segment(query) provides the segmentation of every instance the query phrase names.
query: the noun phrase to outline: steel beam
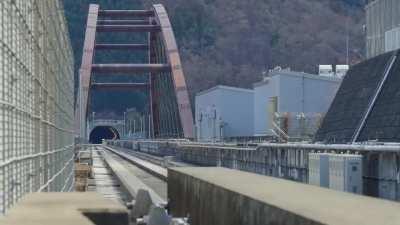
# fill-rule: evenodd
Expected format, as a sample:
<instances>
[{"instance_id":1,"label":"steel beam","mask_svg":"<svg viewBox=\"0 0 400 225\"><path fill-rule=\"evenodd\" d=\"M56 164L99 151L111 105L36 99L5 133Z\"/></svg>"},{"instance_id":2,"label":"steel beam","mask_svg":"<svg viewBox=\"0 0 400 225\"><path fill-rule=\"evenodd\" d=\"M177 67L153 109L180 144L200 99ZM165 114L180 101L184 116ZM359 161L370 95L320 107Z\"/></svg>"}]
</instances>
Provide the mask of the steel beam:
<instances>
[{"instance_id":1,"label":"steel beam","mask_svg":"<svg viewBox=\"0 0 400 225\"><path fill-rule=\"evenodd\" d=\"M122 73L126 74L135 73L148 73L152 72L156 73L163 72L168 72L172 71L170 65L166 64L93 64L92 67L92 71L96 73Z\"/></svg>"},{"instance_id":2,"label":"steel beam","mask_svg":"<svg viewBox=\"0 0 400 225\"><path fill-rule=\"evenodd\" d=\"M148 94L149 102L149 109L151 117L150 130L150 138L154 138L159 136L159 118L158 107L157 103L159 98L158 98L155 86L156 74L150 72L149 77L149 96ZM152 49L150 48L149 48L148 53L148 62L151 63L156 63L155 58L155 52L150 50ZM148 33L148 43L149 47L154 44L156 39L155 35L157 34L153 33Z\"/></svg>"},{"instance_id":3,"label":"steel beam","mask_svg":"<svg viewBox=\"0 0 400 225\"><path fill-rule=\"evenodd\" d=\"M160 26L156 25L97 25L97 31L100 32L158 32L161 30Z\"/></svg>"},{"instance_id":4,"label":"steel beam","mask_svg":"<svg viewBox=\"0 0 400 225\"><path fill-rule=\"evenodd\" d=\"M100 10L99 12L99 16L102 17L153 17L154 15L154 11L150 10Z\"/></svg>"},{"instance_id":5,"label":"steel beam","mask_svg":"<svg viewBox=\"0 0 400 225\"><path fill-rule=\"evenodd\" d=\"M81 67L79 72L80 76L79 93L79 111L80 109L79 115L80 135L82 138L86 138L86 122L89 100L89 87L91 82L91 78L92 66L94 55L94 51L96 32L96 26L98 17L99 5L91 4L89 8L85 38L83 50L82 62Z\"/></svg>"},{"instance_id":6,"label":"steel beam","mask_svg":"<svg viewBox=\"0 0 400 225\"><path fill-rule=\"evenodd\" d=\"M149 23L149 21L147 20L98 20L98 25L148 25Z\"/></svg>"},{"instance_id":7,"label":"steel beam","mask_svg":"<svg viewBox=\"0 0 400 225\"><path fill-rule=\"evenodd\" d=\"M179 53L169 19L164 7L161 5L154 5L153 10L99 10L97 11L95 23L88 23L86 38L91 40L89 48L85 47L83 56L91 61L85 61L85 66L82 65L81 71L85 76L82 88L83 96L82 100L85 110L84 114L86 118L89 95L88 94L91 89L131 89L142 88L151 89L150 104L150 110L153 117L153 121L149 122L152 129L150 137L154 137L155 127L160 123L164 124L159 130L164 129L158 134L164 137L178 137L193 138L193 118L185 78L182 69ZM145 50L149 51L149 64L93 64L93 54L95 50ZM95 34L98 32L137 32L146 33L156 41L143 44L103 43L95 44ZM91 84L91 80L92 72L101 75L125 74L128 75L145 74L151 76L147 84L120 84L98 83ZM102 19L100 21L96 20L98 16ZM159 118L154 118L156 113ZM156 55L152 50L156 49Z\"/></svg>"},{"instance_id":8,"label":"steel beam","mask_svg":"<svg viewBox=\"0 0 400 225\"><path fill-rule=\"evenodd\" d=\"M155 13L155 17L162 28L160 33L163 39L164 45L165 50L168 61L171 66L172 70L171 70L174 89L176 96L178 105L180 121L183 129L184 137L187 138L194 138L194 123L192 111L188 92L184 74L182 69L180 57L173 30L167 13L163 5L157 4L153 6Z\"/></svg>"},{"instance_id":9,"label":"steel beam","mask_svg":"<svg viewBox=\"0 0 400 225\"><path fill-rule=\"evenodd\" d=\"M103 43L105 44L96 44L95 46L96 50L143 50L147 51L149 48L150 47L146 44L107 44Z\"/></svg>"},{"instance_id":10,"label":"steel beam","mask_svg":"<svg viewBox=\"0 0 400 225\"><path fill-rule=\"evenodd\" d=\"M146 90L149 88L149 84L147 83L92 83L90 87L96 90Z\"/></svg>"}]
</instances>

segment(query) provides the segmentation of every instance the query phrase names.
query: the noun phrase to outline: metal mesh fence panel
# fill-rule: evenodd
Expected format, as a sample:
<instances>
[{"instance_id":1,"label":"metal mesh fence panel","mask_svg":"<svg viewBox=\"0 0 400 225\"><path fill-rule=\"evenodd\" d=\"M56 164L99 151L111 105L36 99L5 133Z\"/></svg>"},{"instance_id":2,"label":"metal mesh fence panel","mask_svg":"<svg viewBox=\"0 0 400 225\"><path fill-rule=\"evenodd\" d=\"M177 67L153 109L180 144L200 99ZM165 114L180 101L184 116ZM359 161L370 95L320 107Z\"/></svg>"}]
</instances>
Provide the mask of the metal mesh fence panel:
<instances>
[{"instance_id":1,"label":"metal mesh fence panel","mask_svg":"<svg viewBox=\"0 0 400 225\"><path fill-rule=\"evenodd\" d=\"M61 2L57 0L1 0L0 5L0 166L0 214L4 213L22 197L27 193L39 191L69 191L73 186L73 62L72 50L70 45L66 23Z\"/></svg>"}]
</instances>

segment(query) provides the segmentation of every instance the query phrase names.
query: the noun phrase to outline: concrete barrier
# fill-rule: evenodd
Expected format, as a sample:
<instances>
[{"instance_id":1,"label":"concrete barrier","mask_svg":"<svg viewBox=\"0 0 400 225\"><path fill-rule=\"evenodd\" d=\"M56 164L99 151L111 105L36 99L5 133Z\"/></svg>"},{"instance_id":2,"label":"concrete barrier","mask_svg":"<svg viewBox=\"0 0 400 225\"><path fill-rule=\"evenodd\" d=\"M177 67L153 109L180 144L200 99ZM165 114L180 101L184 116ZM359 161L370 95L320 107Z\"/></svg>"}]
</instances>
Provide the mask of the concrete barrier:
<instances>
[{"instance_id":1,"label":"concrete barrier","mask_svg":"<svg viewBox=\"0 0 400 225\"><path fill-rule=\"evenodd\" d=\"M400 145L387 143L383 145L335 145L292 143L285 144L275 143L267 143L261 144L256 148L243 148L231 145L180 142L158 141L108 141L108 145L119 145L131 143L138 148L132 150L159 156L174 156L179 160L183 162L199 166L218 166L292 180L304 183L308 183L308 154L319 152L342 154L359 154L363 156L363 194L386 199L400 201Z\"/></svg>"},{"instance_id":2,"label":"concrete barrier","mask_svg":"<svg viewBox=\"0 0 400 225\"><path fill-rule=\"evenodd\" d=\"M343 225L375 225L380 224L391 225L400 224L400 204L395 202L335 191L276 178L223 168L173 168L168 170L168 193L171 211L174 216L182 217L189 215L191 225L288 225L318 224Z\"/></svg>"}]
</instances>

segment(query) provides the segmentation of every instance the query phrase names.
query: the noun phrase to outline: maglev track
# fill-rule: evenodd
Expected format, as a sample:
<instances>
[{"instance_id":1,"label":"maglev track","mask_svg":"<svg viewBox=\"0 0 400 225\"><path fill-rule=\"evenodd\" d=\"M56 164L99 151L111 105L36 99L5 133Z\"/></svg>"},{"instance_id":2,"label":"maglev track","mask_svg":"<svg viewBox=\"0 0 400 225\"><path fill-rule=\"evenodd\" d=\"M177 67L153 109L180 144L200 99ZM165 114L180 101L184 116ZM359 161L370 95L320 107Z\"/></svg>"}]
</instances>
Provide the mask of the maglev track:
<instances>
[{"instance_id":1,"label":"maglev track","mask_svg":"<svg viewBox=\"0 0 400 225\"><path fill-rule=\"evenodd\" d=\"M143 189L148 190L153 200L158 203L163 204L167 201L167 169L162 166L148 160L134 156L134 154L129 154L123 149L116 149L100 145L91 145L86 148L91 152L93 162L92 173L92 177L89 181L88 191L94 191L103 195L104 197L118 201L122 203L128 203L135 199L136 194L139 189Z\"/></svg>"}]
</instances>

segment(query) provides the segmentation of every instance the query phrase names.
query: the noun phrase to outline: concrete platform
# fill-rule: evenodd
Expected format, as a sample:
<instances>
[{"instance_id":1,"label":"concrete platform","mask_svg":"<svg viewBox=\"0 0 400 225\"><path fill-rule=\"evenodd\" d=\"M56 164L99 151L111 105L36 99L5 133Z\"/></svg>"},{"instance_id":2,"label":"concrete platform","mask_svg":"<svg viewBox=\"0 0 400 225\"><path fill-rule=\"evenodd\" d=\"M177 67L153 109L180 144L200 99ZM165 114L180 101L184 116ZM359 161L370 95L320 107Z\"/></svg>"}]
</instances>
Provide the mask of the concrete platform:
<instances>
[{"instance_id":1,"label":"concrete platform","mask_svg":"<svg viewBox=\"0 0 400 225\"><path fill-rule=\"evenodd\" d=\"M21 200L18 204L7 213L5 217L0 218L0 225L129 225L128 212L124 206L113 201L107 200L100 195L95 193L85 192L87 193L36 193L28 195Z\"/></svg>"},{"instance_id":2,"label":"concrete platform","mask_svg":"<svg viewBox=\"0 0 400 225\"><path fill-rule=\"evenodd\" d=\"M342 225L400 225L400 204L395 202L345 193L275 178L240 171L214 167L198 168L171 168L168 172L168 193L172 215L180 217L190 215L190 225L203 225L207 224L218 225L291 225L315 224Z\"/></svg>"}]
</instances>

